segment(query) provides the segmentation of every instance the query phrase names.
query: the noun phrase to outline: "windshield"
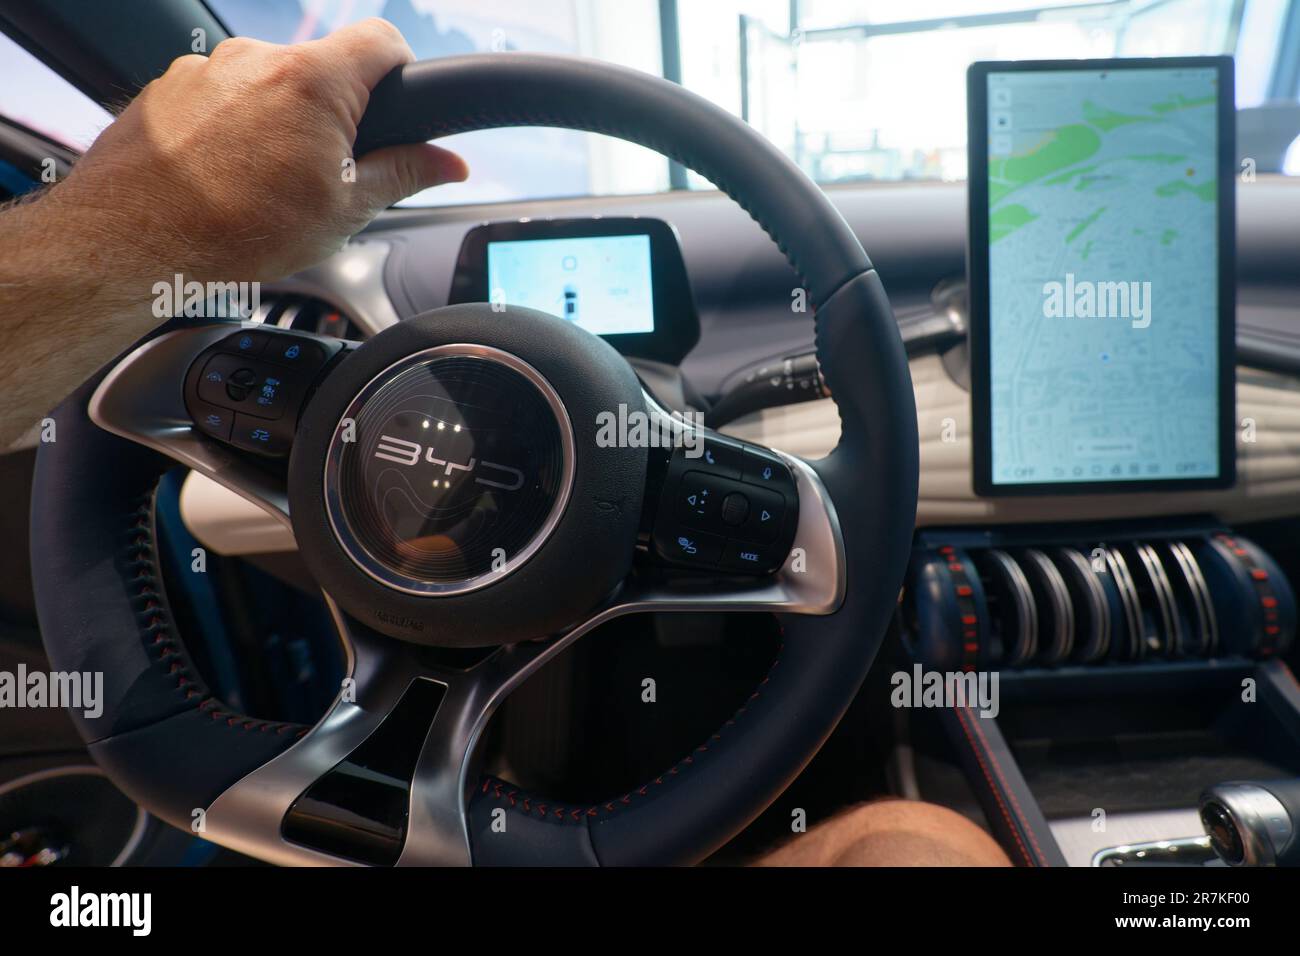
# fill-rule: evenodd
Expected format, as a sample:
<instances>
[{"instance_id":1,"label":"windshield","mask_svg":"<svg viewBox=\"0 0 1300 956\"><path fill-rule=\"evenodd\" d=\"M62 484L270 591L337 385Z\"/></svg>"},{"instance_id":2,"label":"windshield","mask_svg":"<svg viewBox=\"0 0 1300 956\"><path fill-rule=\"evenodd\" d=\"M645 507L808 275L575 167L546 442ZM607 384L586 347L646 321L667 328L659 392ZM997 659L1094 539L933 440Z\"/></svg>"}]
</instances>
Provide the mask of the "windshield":
<instances>
[{"instance_id":1,"label":"windshield","mask_svg":"<svg viewBox=\"0 0 1300 956\"><path fill-rule=\"evenodd\" d=\"M961 179L965 176L965 70L975 60L1213 54L1235 54L1240 150L1258 172L1300 173L1300 0L739 0L207 0L230 31L282 44L312 39L367 16L383 16L400 28L419 59L475 52L523 50L591 56L669 77L743 118L783 150L819 183ZM403 204L424 205L658 192L669 188L706 188L708 183L652 152L610 138L559 130L519 129L480 132L447 139L472 165L470 181L420 193ZM83 143L88 123L79 111L61 139ZM43 126L58 126L59 116L46 110Z\"/></svg>"}]
</instances>

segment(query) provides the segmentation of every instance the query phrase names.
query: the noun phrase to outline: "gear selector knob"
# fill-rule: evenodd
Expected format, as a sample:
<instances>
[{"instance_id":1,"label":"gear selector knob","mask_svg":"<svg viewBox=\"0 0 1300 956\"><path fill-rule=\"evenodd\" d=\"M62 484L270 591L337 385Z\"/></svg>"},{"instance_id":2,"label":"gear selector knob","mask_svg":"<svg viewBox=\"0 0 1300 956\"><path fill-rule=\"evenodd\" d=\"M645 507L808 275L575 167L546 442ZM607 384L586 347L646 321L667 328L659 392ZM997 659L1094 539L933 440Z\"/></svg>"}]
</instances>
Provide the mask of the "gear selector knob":
<instances>
[{"instance_id":1,"label":"gear selector knob","mask_svg":"<svg viewBox=\"0 0 1300 956\"><path fill-rule=\"evenodd\" d=\"M1300 866L1300 780L1222 783L1209 788L1200 796L1200 816L1215 852L1228 864L1234 866Z\"/></svg>"}]
</instances>

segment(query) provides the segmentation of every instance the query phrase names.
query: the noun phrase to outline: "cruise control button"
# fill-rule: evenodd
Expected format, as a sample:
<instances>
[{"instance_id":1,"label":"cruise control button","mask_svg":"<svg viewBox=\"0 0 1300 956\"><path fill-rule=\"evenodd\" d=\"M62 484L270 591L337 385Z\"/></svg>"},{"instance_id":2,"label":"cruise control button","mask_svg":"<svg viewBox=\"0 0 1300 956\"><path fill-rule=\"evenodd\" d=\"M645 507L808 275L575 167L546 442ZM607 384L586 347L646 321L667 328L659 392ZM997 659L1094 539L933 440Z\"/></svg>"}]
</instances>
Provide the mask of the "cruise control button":
<instances>
[{"instance_id":1,"label":"cruise control button","mask_svg":"<svg viewBox=\"0 0 1300 956\"><path fill-rule=\"evenodd\" d=\"M745 482L785 489L793 489L794 485L793 478L788 467L777 456L746 447L743 455L742 478Z\"/></svg>"},{"instance_id":2,"label":"cruise control button","mask_svg":"<svg viewBox=\"0 0 1300 956\"><path fill-rule=\"evenodd\" d=\"M727 541L723 549L720 565L728 569L756 573L767 573L779 566L779 555L771 545L737 541Z\"/></svg>"},{"instance_id":3,"label":"cruise control button","mask_svg":"<svg viewBox=\"0 0 1300 956\"><path fill-rule=\"evenodd\" d=\"M786 505L784 497L776 491L760 488L755 488L747 492L751 499L747 518L739 530L733 533L739 538L760 541L772 541L777 537L781 529Z\"/></svg>"}]
</instances>

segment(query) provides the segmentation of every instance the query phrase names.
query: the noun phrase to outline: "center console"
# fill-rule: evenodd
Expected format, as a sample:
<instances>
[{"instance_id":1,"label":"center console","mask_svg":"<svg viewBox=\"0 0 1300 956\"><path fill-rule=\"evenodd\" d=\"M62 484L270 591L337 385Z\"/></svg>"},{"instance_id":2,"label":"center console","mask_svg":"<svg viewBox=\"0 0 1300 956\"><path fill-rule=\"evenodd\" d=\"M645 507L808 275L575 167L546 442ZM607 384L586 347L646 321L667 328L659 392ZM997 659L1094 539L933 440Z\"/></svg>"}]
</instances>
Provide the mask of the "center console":
<instances>
[{"instance_id":1,"label":"center console","mask_svg":"<svg viewBox=\"0 0 1300 956\"><path fill-rule=\"evenodd\" d=\"M1200 793L1224 781L1293 778L1300 774L1300 685L1282 660L1295 640L1296 608L1293 591L1273 557L1242 535L1208 522L1079 527L927 530L918 534L904 602L905 642L917 666L929 673L997 675L993 704L961 700L941 711L942 723L991 825L1016 862L1031 865L1116 866L1218 864L1197 811Z\"/></svg>"},{"instance_id":2,"label":"center console","mask_svg":"<svg viewBox=\"0 0 1300 956\"><path fill-rule=\"evenodd\" d=\"M982 500L1050 501L1050 509L1002 509L1017 522L1048 513L1067 523L1089 514L1124 515L1129 496L1147 500L1236 485L1235 230L1233 71L1227 57L976 63L968 73L970 482ZM1278 562L1263 547L1214 518L922 529L917 536L903 603L904 641L918 683L932 687L940 721L991 826L1014 861L1027 865L1124 866L1219 864L1242 832L1289 852L1289 839L1260 808L1279 803L1266 788L1240 789L1243 781L1288 781L1300 776L1300 686L1285 662L1296 632L1296 598ZM1177 155L1179 180L1147 160Z\"/></svg>"}]
</instances>

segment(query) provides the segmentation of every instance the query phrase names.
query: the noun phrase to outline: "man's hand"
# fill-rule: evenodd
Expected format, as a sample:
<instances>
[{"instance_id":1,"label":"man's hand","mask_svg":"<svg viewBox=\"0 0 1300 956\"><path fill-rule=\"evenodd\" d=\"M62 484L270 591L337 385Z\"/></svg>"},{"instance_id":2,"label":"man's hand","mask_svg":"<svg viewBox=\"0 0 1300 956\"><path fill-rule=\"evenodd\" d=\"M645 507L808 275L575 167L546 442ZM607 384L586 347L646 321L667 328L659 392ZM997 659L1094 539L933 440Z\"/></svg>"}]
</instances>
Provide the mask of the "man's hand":
<instances>
[{"instance_id":1,"label":"man's hand","mask_svg":"<svg viewBox=\"0 0 1300 956\"><path fill-rule=\"evenodd\" d=\"M289 47L238 37L219 43L209 57L191 55L178 58L161 78L148 85L84 156L69 179L51 195L74 212L80 207L97 209L129 234L144 239L157 261L198 280L269 280L299 270L332 253L385 207L424 188L466 178L466 166L457 155L430 145L392 147L363 158L346 178L356 131L374 85L395 67L413 60L413 53L393 25L373 18L338 31L323 39Z\"/></svg>"},{"instance_id":2,"label":"man's hand","mask_svg":"<svg viewBox=\"0 0 1300 956\"><path fill-rule=\"evenodd\" d=\"M398 31L385 21L372 19L344 28L323 39L287 48L239 37L220 42L210 57L183 56L143 91L83 156L67 179L36 199L0 213L0 313L9 345L0 354L0 449L11 443L73 388L154 325L152 286L181 272L186 281L268 281L304 268L334 252L384 207L423 188L466 178L466 164L455 154L428 144L393 147L370 154L353 165L351 147L372 87L393 68L414 58Z\"/></svg>"}]
</instances>

